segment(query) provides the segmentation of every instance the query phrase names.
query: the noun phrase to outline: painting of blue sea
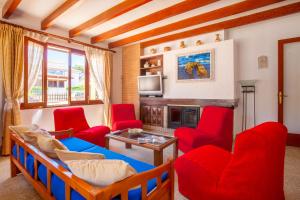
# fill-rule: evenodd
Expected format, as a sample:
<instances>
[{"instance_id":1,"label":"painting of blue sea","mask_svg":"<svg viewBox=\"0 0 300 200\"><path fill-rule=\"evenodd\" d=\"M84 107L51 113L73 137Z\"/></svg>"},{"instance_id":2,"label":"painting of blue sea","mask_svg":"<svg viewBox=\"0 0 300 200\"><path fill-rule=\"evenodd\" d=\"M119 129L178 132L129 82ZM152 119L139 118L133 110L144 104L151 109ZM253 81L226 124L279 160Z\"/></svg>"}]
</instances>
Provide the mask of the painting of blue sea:
<instances>
[{"instance_id":1,"label":"painting of blue sea","mask_svg":"<svg viewBox=\"0 0 300 200\"><path fill-rule=\"evenodd\" d=\"M211 79L212 77L213 68L212 57L212 51L210 50L211 51L206 51L204 52L186 55L181 55L177 57L178 72L177 73L178 80L198 80Z\"/></svg>"}]
</instances>

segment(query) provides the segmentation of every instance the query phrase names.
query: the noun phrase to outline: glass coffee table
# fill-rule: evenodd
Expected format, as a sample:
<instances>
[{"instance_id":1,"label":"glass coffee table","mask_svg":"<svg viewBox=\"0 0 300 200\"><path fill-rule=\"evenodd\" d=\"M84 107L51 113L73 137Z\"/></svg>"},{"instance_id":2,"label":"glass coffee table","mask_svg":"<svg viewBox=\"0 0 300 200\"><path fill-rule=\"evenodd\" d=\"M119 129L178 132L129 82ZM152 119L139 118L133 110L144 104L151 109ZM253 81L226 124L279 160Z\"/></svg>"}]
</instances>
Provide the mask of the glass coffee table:
<instances>
[{"instance_id":1,"label":"glass coffee table","mask_svg":"<svg viewBox=\"0 0 300 200\"><path fill-rule=\"evenodd\" d=\"M178 142L176 137L168 136L161 134L144 131L143 131L139 133L129 133L127 128L124 130L112 132L111 133L106 135L105 138L105 145L108 150L109 148L109 141L111 140L115 140L126 143L126 148L131 148L131 145L134 145L146 148L148 149L152 149L154 152L154 165L157 166L161 165L163 162L163 150L167 147L171 145L173 145L173 159L175 160L178 156L178 151L177 144Z\"/></svg>"}]
</instances>

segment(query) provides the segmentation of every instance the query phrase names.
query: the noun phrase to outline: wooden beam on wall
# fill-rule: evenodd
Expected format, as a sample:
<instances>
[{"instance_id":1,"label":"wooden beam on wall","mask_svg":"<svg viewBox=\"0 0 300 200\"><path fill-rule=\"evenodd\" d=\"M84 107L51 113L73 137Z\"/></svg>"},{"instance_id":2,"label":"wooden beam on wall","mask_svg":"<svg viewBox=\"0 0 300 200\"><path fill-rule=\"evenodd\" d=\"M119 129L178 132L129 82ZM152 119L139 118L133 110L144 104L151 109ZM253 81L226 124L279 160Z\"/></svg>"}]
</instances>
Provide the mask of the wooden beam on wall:
<instances>
[{"instance_id":1,"label":"wooden beam on wall","mask_svg":"<svg viewBox=\"0 0 300 200\"><path fill-rule=\"evenodd\" d=\"M3 7L2 12L2 18L8 19L13 13L17 8L18 6L21 2L21 0L7 0Z\"/></svg>"},{"instance_id":2,"label":"wooden beam on wall","mask_svg":"<svg viewBox=\"0 0 300 200\"><path fill-rule=\"evenodd\" d=\"M131 43L146 39L147 38L159 35L178 30L210 21L219 19L230 16L248 11L282 1L283 0L266 0L262 1L250 0L245 1L228 6L215 10L205 13L189 18L170 24L160 27L141 33L132 36L113 42L109 44L111 49L112 48L125 45Z\"/></svg>"},{"instance_id":3,"label":"wooden beam on wall","mask_svg":"<svg viewBox=\"0 0 300 200\"><path fill-rule=\"evenodd\" d=\"M62 4L49 15L44 19L42 20L41 24L41 28L42 30L46 30L48 28L52 25L53 21L65 12L75 4L80 1L78 0L67 0Z\"/></svg>"},{"instance_id":4,"label":"wooden beam on wall","mask_svg":"<svg viewBox=\"0 0 300 200\"><path fill-rule=\"evenodd\" d=\"M74 37L80 34L85 31L90 29L103 23L114 18L123 14L138 7L151 1L153 0L126 0L115 6L98 15L91 19L74 28L69 31L69 37Z\"/></svg>"},{"instance_id":5,"label":"wooden beam on wall","mask_svg":"<svg viewBox=\"0 0 300 200\"><path fill-rule=\"evenodd\" d=\"M295 13L300 12L300 2L296 2L298 3L295 3L261 12L245 16L230 20L224 21L219 23L213 24L195 29L178 33L155 39L148 41L142 42L141 45L142 47L146 47L158 44L176 40L190 37L211 32L213 32L226 29L233 28L249 24L266 20L283 16ZM112 48L111 44L109 48Z\"/></svg>"},{"instance_id":6,"label":"wooden beam on wall","mask_svg":"<svg viewBox=\"0 0 300 200\"><path fill-rule=\"evenodd\" d=\"M91 38L91 43L95 43L104 41L105 40L124 33L147 25L167 18L186 12L218 1L220 0L205 0L201 1L197 0L187 0L185 1L184 1L151 14L133 21L113 29L100 34Z\"/></svg>"}]
</instances>

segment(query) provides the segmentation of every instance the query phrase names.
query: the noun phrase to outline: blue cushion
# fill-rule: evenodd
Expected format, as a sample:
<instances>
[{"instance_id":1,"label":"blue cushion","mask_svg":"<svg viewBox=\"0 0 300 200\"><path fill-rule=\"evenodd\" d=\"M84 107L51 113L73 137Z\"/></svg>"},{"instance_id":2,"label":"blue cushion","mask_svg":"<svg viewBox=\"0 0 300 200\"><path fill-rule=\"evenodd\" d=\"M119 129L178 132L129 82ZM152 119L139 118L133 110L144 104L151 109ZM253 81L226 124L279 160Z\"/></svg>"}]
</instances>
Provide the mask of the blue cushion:
<instances>
[{"instance_id":1,"label":"blue cushion","mask_svg":"<svg viewBox=\"0 0 300 200\"><path fill-rule=\"evenodd\" d=\"M27 170L32 177L34 176L34 159L32 155L28 153L26 162L27 168ZM20 162L24 167L24 150L21 146L20 149ZM14 157L17 159L17 146L15 145L12 152Z\"/></svg>"},{"instance_id":2,"label":"blue cushion","mask_svg":"<svg viewBox=\"0 0 300 200\"><path fill-rule=\"evenodd\" d=\"M86 141L76 138L65 138L67 139L62 139L61 142L71 151L76 151L80 152L90 148L94 146L95 146L95 145Z\"/></svg>"}]
</instances>

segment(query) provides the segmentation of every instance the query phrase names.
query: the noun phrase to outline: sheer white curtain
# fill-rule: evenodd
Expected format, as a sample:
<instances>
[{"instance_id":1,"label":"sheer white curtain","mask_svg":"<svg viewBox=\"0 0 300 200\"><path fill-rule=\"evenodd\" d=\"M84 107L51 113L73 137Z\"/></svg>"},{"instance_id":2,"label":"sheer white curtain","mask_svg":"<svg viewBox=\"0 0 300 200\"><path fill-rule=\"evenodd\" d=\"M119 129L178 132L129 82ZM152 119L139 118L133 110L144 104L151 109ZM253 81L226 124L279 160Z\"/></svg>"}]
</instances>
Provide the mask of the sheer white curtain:
<instances>
[{"instance_id":1,"label":"sheer white curtain","mask_svg":"<svg viewBox=\"0 0 300 200\"><path fill-rule=\"evenodd\" d=\"M84 47L84 48L87 59L89 66L91 78L94 80L95 86L97 93L98 94L100 99L103 100L104 106L104 123L108 126L112 125L111 124L110 108L111 104L111 80L112 56L110 52L105 51L85 46Z\"/></svg>"},{"instance_id":2,"label":"sheer white curtain","mask_svg":"<svg viewBox=\"0 0 300 200\"><path fill-rule=\"evenodd\" d=\"M37 43L30 41L28 43L28 91L31 91L32 87L35 85L38 78L38 74L40 73L42 69L44 49L44 46L38 43ZM49 37L36 33L28 31L25 31L24 36L28 37L40 42L45 43L48 41Z\"/></svg>"}]
</instances>

